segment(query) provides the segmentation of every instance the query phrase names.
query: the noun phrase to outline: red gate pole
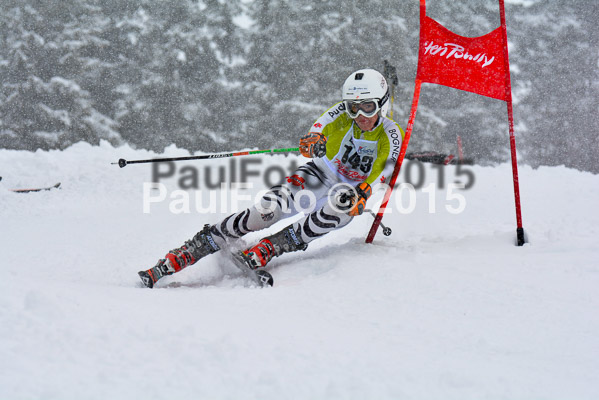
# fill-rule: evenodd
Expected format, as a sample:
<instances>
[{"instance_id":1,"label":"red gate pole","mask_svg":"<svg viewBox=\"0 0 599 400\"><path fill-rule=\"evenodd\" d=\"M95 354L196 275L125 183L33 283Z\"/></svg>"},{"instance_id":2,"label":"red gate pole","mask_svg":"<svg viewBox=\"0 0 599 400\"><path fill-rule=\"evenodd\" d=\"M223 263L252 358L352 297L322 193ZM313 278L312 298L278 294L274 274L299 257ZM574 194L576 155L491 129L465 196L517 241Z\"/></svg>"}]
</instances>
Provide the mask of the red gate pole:
<instances>
[{"instance_id":1,"label":"red gate pole","mask_svg":"<svg viewBox=\"0 0 599 400\"><path fill-rule=\"evenodd\" d=\"M505 73L505 89L509 127L509 132L512 166L515 202L517 226L517 245L522 246L525 242L524 231L522 223L519 184L516 149L516 144L514 132L513 107L512 102L511 83L509 65L507 35L506 22L504 4L504 0L499 0L500 14L503 42L504 55Z\"/></svg>"}]
</instances>

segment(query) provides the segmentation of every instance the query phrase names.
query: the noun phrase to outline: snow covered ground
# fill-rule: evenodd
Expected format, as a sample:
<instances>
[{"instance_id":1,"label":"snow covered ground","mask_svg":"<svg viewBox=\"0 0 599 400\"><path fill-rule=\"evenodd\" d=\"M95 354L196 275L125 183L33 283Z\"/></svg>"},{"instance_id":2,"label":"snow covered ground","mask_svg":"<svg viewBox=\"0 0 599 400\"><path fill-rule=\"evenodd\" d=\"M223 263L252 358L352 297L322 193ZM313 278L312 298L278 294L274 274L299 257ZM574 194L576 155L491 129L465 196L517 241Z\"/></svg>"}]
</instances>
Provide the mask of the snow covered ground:
<instances>
[{"instance_id":1,"label":"snow covered ground","mask_svg":"<svg viewBox=\"0 0 599 400\"><path fill-rule=\"evenodd\" d=\"M534 169L520 166L523 219L530 243L521 248L514 246L516 227L510 166L470 167L476 182L469 190L457 191L466 203L462 213L447 212L460 206L459 198L447 198L449 184L458 178L454 167L435 168L428 165L420 171L425 190L416 190L411 213L399 212L398 197L404 210L410 205L409 189L392 199L392 212L382 222L395 230L389 238L379 233L372 245L363 244L373 218L364 214L346 228L312 243L308 250L274 259L269 268L276 281L273 289L250 288L218 254L160 282L153 291L139 286L137 271L151 266L170 249L178 246L207 223L214 223L232 210L222 206L223 191L214 191L219 207L214 213L198 213L191 204L189 213L172 213L185 210L184 195L177 191L185 164L198 171L201 194L191 191L191 198L206 198L205 165L221 166L228 176L234 167L229 159L180 164L174 177L163 180L168 200L146 204L151 211L144 214L144 182L152 181L151 165L113 166L110 161L156 157L146 151L79 144L64 151L30 152L0 150L0 266L0 399L557 399L599 399L599 176L559 167ZM245 166L255 170L304 162L295 156L262 156L263 164ZM11 193L8 188L42 186L62 182L62 190L25 194ZM255 189L239 192L253 195L263 187L262 176L254 176ZM163 156L182 156L188 153L172 147ZM156 199L161 191L148 189L146 195ZM247 236L247 244L261 237L262 233ZM427 184L438 181L442 172L443 188Z\"/></svg>"}]
</instances>

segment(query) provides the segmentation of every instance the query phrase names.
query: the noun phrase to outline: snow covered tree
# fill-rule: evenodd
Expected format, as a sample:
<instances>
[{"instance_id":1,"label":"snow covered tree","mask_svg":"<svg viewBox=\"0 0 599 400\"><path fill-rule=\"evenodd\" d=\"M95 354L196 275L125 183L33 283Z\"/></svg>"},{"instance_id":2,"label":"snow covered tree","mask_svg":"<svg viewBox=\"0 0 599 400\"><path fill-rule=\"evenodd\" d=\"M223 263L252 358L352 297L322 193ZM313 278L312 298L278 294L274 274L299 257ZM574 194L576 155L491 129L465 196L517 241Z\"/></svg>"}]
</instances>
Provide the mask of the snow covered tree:
<instances>
[{"instance_id":1,"label":"snow covered tree","mask_svg":"<svg viewBox=\"0 0 599 400\"><path fill-rule=\"evenodd\" d=\"M382 70L385 58L398 69L399 83L395 93L394 119L405 127L413 94L419 35L419 3L375 0L366 3L352 2L267 0L180 0L168 3L154 0L70 0L51 2L4 0L0 20L0 146L25 149L63 147L82 139L96 144L101 138L159 151L172 143L191 150L221 151L239 148L291 146L325 108L339 101L341 83L354 70L368 67ZM597 56L599 4L557 0L549 2L533 1L506 4L518 144L524 160L532 165L559 164L599 172L599 121L595 116L599 108L599 82ZM468 156L486 164L510 158L504 102L434 85L424 85L410 150L455 151L456 136L461 135ZM434 1L427 4L427 13L453 31L464 36L481 36L499 26L497 1L473 0L466 2Z\"/></svg>"},{"instance_id":2,"label":"snow covered tree","mask_svg":"<svg viewBox=\"0 0 599 400\"><path fill-rule=\"evenodd\" d=\"M112 119L95 109L90 93L81 87L77 81L81 76L83 64L72 54L88 43L86 34L73 29L73 23L55 5L36 3L37 8L27 4L20 4L6 10L1 17L3 31L7 33L0 42L0 47L4 58L0 64L0 69L2 85L0 89L0 144L4 147L34 149L41 148L63 148L81 140L96 144L103 138L116 144L122 142ZM76 18L87 13L78 2L71 1L64 4Z\"/></svg>"},{"instance_id":3,"label":"snow covered tree","mask_svg":"<svg viewBox=\"0 0 599 400\"><path fill-rule=\"evenodd\" d=\"M515 52L518 62L518 75L525 83L517 108L526 130L522 132L525 161L533 166L562 164L580 169L599 172L599 126L596 115L599 109L599 72L597 55L599 50L599 33L596 27L596 22L599 15L599 6L593 2L574 3L561 0L546 3L536 3L524 12L515 14L514 18L518 21L516 35Z\"/></svg>"}]
</instances>

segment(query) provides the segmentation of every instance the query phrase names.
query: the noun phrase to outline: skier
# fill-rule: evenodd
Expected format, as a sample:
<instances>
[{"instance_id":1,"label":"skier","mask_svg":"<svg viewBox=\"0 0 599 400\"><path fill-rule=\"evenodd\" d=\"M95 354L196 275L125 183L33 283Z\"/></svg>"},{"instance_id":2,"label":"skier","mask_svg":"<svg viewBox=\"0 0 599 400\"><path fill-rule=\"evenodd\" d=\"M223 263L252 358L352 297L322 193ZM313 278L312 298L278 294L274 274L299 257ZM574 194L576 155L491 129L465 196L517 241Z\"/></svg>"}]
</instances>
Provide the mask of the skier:
<instances>
[{"instance_id":1,"label":"skier","mask_svg":"<svg viewBox=\"0 0 599 400\"><path fill-rule=\"evenodd\" d=\"M273 257L307 248L309 242L331 231L344 227L356 216L361 215L372 192L371 185L385 181L393 168L404 133L397 123L386 117L390 95L389 87L383 75L372 69L362 69L351 74L344 83L342 90L342 101L329 109L318 118L307 133L300 138L299 147L302 155L312 160L301 166L281 185L275 186L254 206L229 216L215 225L205 225L203 229L179 248L172 250L152 268L139 272L142 282L151 289L161 277L178 272L208 255L229 247L235 241L247 233L264 229L285 218L304 212L305 216L278 232L262 239L254 246L240 253L248 267L254 270L265 266ZM300 191L309 191L313 196L301 195Z\"/></svg>"}]
</instances>

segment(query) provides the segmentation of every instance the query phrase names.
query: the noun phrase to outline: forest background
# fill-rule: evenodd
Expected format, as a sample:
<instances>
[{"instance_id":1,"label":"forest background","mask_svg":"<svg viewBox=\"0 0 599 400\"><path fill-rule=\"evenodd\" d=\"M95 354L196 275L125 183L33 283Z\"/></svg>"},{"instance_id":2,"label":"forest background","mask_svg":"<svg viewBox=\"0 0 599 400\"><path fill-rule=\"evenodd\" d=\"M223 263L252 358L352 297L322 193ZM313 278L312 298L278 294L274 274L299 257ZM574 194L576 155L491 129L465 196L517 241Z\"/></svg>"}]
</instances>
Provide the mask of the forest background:
<instances>
[{"instance_id":1,"label":"forest background","mask_svg":"<svg viewBox=\"0 0 599 400\"><path fill-rule=\"evenodd\" d=\"M81 140L97 145L101 140L159 151L172 144L193 151L215 152L254 148L296 147L298 138L322 112L340 100L342 82L353 70L368 67L382 71L384 59L396 66L399 77L392 117L405 129L414 86L419 32L419 1L373 0L366 2L235 0L174 1L72 0L49 2L33 0L2 0L0 18L0 148L30 150L63 149ZM534 166L559 164L599 174L599 3L594 1L537 0L505 0L519 161ZM457 135L463 140L465 155L480 164L492 164L509 160L506 103L440 86L424 84L410 149L455 153ZM500 26L497 0L429 0L426 13L460 36L481 36Z\"/></svg>"}]
</instances>

